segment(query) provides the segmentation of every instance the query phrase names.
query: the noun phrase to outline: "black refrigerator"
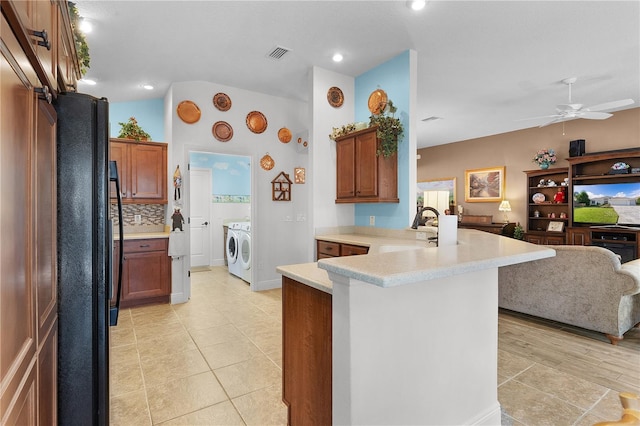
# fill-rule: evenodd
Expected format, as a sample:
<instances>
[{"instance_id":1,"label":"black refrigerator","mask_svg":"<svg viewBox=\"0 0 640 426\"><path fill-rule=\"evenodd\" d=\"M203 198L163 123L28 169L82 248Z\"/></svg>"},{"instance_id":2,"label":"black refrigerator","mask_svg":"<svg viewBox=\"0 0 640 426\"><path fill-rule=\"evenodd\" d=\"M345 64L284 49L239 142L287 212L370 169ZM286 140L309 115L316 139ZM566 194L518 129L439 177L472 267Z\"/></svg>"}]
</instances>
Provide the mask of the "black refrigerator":
<instances>
[{"instance_id":1,"label":"black refrigerator","mask_svg":"<svg viewBox=\"0 0 640 426\"><path fill-rule=\"evenodd\" d=\"M109 425L109 326L117 323L119 284L114 287L113 282L120 283L122 276L113 278L113 229L110 214L110 181L114 181L120 196L116 164L109 161L109 134L108 101L84 94L68 93L58 95L55 105L58 117L57 132L58 308L58 420L60 425ZM119 233L122 240L122 213L120 200L118 200ZM123 261L121 255L116 261Z\"/></svg>"}]
</instances>

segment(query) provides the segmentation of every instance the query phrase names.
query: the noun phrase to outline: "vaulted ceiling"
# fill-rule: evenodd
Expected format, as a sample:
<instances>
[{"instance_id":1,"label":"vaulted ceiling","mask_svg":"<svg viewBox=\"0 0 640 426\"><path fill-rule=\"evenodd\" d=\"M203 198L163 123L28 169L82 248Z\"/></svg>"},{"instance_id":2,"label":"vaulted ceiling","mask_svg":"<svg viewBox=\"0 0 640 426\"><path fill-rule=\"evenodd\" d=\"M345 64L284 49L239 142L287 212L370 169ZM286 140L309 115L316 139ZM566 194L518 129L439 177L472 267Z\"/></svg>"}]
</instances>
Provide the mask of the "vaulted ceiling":
<instances>
[{"instance_id":1,"label":"vaulted ceiling","mask_svg":"<svg viewBox=\"0 0 640 426\"><path fill-rule=\"evenodd\" d=\"M622 109L637 107L640 99L640 1L430 1L422 11L411 11L403 1L131 1L77 0L79 14L91 21L95 30L87 35L92 65L86 77L97 80L96 86L80 85L79 90L117 102L163 97L172 82L203 80L293 99L308 100L307 75L313 65L355 77L410 48L418 52L417 106L415 112L418 123L418 147L432 146L540 125L549 119L523 120L518 119L555 114L555 105L568 103L568 87L560 81L570 76L579 78L572 88L573 102L588 106L631 97L636 103ZM291 49L279 61L266 57L277 45ZM345 59L335 64L330 57L339 50ZM151 92L141 88L146 82L156 87ZM421 121L431 116L441 119Z\"/></svg>"}]
</instances>

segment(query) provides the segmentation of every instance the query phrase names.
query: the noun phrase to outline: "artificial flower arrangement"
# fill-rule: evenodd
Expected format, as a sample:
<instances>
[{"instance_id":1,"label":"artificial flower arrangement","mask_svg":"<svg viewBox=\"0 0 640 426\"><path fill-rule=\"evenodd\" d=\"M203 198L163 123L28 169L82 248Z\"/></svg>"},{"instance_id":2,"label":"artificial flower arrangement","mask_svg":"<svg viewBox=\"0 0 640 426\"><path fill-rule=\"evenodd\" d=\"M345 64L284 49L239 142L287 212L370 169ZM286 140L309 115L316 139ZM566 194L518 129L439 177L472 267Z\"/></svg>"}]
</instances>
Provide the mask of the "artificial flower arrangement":
<instances>
[{"instance_id":1,"label":"artificial flower arrangement","mask_svg":"<svg viewBox=\"0 0 640 426\"><path fill-rule=\"evenodd\" d=\"M532 161L538 165L543 168L547 168L551 164L555 164L557 159L554 149L543 149L539 150L533 158Z\"/></svg>"},{"instance_id":2,"label":"artificial flower arrangement","mask_svg":"<svg viewBox=\"0 0 640 426\"><path fill-rule=\"evenodd\" d=\"M611 168L609 172L609 174L625 174L629 172L630 167L627 163L623 162L616 162Z\"/></svg>"},{"instance_id":3,"label":"artificial flower arrangement","mask_svg":"<svg viewBox=\"0 0 640 426\"><path fill-rule=\"evenodd\" d=\"M118 123L121 127L118 137L119 138L133 139L137 141L143 141L150 140L151 136L141 128L134 117L130 117L127 122L120 122Z\"/></svg>"}]
</instances>

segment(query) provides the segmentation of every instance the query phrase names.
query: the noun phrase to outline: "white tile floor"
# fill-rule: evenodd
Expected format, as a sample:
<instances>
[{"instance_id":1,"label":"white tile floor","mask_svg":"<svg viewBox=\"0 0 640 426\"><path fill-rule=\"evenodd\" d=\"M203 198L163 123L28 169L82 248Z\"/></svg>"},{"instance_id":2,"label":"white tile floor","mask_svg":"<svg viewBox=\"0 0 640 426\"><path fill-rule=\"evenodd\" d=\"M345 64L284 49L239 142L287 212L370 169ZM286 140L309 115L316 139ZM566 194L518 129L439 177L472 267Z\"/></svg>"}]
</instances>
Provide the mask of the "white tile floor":
<instances>
[{"instance_id":1,"label":"white tile floor","mask_svg":"<svg viewBox=\"0 0 640 426\"><path fill-rule=\"evenodd\" d=\"M286 425L286 409L281 400L281 291L251 292L246 283L230 275L224 267L214 267L211 271L192 273L192 299L186 304L147 306L123 311L119 324L112 332L111 375L111 425ZM499 345L498 392L503 411L503 424L526 425L589 425L599 421L619 419L621 412L618 396L619 391L640 393L640 329L631 330L618 347L608 344L605 338L597 334L519 315L503 313L499 314Z\"/></svg>"}]
</instances>

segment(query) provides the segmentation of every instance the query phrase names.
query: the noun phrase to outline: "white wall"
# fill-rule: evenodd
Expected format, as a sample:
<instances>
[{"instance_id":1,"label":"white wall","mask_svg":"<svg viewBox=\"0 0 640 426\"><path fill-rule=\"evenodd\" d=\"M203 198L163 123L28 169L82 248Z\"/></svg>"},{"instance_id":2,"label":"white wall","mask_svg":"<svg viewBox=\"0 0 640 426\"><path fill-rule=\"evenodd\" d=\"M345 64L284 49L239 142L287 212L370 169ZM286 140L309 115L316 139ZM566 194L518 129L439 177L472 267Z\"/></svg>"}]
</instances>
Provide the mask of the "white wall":
<instances>
[{"instance_id":1,"label":"white wall","mask_svg":"<svg viewBox=\"0 0 640 426\"><path fill-rule=\"evenodd\" d=\"M308 167L308 155L306 151L299 151L294 140L286 145L278 140L277 133L280 128L288 127L294 135L307 131L308 107L306 103L208 82L174 82L165 98L165 126L169 144L168 167L169 171L168 186L172 187L172 175L176 165L187 172L188 151L198 151L250 156L252 165L252 201L251 208L252 230L252 268L253 272L252 289L258 290L280 285L280 276L274 269L279 265L306 262L308 258L308 241L294 237L308 234L308 184L293 185L291 202L272 202L271 181L281 170L289 174L292 181L294 167ZM179 270L179 278L174 273L172 301L177 302L185 301L189 298L188 258L184 258L179 266L175 260L172 265ZM197 104L201 111L200 120L193 124L184 123L177 115L176 106L185 99ZM252 133L245 124L246 115L252 111L260 111L266 116L268 124L267 130L260 134ZM214 123L221 120L229 123L234 131L233 139L225 143L217 141L210 132ZM233 103L231 109L225 112L217 110L212 103L213 96L219 92L227 93ZM183 211L185 218L189 216L189 174L184 172ZM259 167L260 160L267 152L275 161L275 167L268 172ZM212 247L219 242L212 240ZM286 221L289 216L292 220Z\"/></svg>"},{"instance_id":2,"label":"white wall","mask_svg":"<svg viewBox=\"0 0 640 426\"><path fill-rule=\"evenodd\" d=\"M310 103L311 107L312 137L313 142L310 151L313 174L312 210L313 214L313 229L354 225L354 204L335 204L336 190L336 155L335 142L328 138L333 128L354 121L355 107L354 100L355 86L353 77L314 67L310 78L312 95ZM327 102L327 91L334 86L340 88L344 95L344 103L340 108L334 108Z\"/></svg>"}]
</instances>

